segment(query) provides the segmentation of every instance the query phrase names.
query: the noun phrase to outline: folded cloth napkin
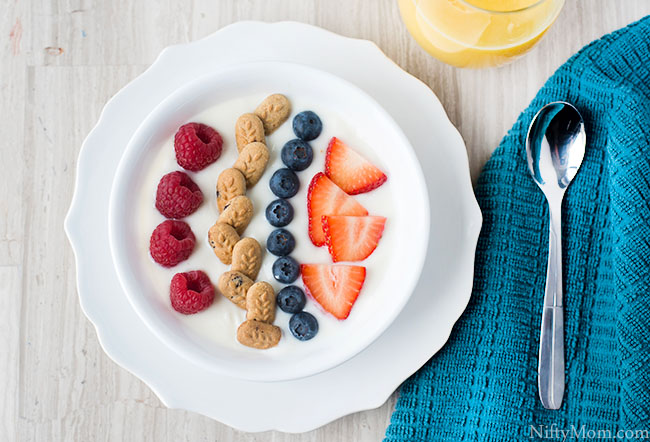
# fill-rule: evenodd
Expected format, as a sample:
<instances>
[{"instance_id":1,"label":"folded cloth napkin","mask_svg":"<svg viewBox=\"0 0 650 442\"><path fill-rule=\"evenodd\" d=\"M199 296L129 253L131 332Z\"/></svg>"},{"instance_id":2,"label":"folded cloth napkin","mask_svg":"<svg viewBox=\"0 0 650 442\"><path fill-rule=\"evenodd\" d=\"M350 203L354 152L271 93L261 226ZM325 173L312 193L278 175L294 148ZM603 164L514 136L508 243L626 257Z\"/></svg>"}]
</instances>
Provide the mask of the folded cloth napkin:
<instances>
[{"instance_id":1,"label":"folded cloth napkin","mask_svg":"<svg viewBox=\"0 0 650 442\"><path fill-rule=\"evenodd\" d=\"M475 191L485 220L477 246L473 295L466 311L455 326L447 345L420 370L404 383L384 441L517 441L541 439L563 440L564 430L568 439L608 437L650 438L650 222L650 16L589 44L557 70L518 119L485 166ZM544 410L537 394L537 356L548 250L548 207L543 195L528 174L524 146L528 126L537 110L550 101L565 100L577 106L586 123L587 145L583 164L565 196L563 208L563 245L565 328L566 387L563 405L559 411Z\"/></svg>"}]
</instances>

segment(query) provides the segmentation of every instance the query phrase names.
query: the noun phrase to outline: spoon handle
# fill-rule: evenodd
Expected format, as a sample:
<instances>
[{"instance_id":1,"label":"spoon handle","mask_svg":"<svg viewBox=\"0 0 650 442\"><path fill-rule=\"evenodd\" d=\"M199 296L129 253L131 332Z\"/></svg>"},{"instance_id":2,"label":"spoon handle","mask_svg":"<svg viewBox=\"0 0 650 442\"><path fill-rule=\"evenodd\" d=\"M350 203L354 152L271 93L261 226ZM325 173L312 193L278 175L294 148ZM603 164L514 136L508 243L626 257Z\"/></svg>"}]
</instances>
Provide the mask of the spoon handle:
<instances>
[{"instance_id":1,"label":"spoon handle","mask_svg":"<svg viewBox=\"0 0 650 442\"><path fill-rule=\"evenodd\" d=\"M559 409L562 403L565 383L564 338L563 293L562 261L561 220L561 199L556 208L549 204L550 220L549 252L545 293L541 327L538 372L538 384L540 400L546 409Z\"/></svg>"}]
</instances>

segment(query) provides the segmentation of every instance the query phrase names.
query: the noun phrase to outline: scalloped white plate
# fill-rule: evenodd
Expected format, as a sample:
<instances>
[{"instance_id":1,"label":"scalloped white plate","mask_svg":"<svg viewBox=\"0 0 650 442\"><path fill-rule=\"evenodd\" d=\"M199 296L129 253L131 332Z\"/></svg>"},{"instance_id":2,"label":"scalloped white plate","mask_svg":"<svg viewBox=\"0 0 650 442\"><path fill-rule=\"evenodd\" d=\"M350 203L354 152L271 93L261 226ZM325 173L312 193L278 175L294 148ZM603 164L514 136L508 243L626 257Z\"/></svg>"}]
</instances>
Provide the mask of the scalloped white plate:
<instances>
[{"instance_id":1,"label":"scalloped white plate","mask_svg":"<svg viewBox=\"0 0 650 442\"><path fill-rule=\"evenodd\" d=\"M482 220L471 186L465 147L460 135L449 121L439 101L428 87L399 68L371 42L346 38L312 26L290 22L273 23L241 22L229 26L204 39L164 50L152 66L112 98L103 110L100 120L84 142L79 157L75 192L65 227L76 256L78 290L83 310L95 326L102 346L112 359L147 383L167 406L198 412L244 431L277 430L291 432L309 431L347 414L380 406L400 384L441 348L469 299L472 286L475 248ZM415 150L426 178L431 210L431 235L423 273L409 301L392 325L365 350L339 366L310 377L289 381L264 383L239 380L218 375L185 359L161 342L146 326L132 308L121 287L114 269L108 242L108 206L113 177L126 146L139 125L157 105L178 88L198 77L232 65L252 61L281 61L305 64L331 73L356 85L374 98L401 127ZM304 397L309 397L309 407L304 406Z\"/></svg>"}]
</instances>

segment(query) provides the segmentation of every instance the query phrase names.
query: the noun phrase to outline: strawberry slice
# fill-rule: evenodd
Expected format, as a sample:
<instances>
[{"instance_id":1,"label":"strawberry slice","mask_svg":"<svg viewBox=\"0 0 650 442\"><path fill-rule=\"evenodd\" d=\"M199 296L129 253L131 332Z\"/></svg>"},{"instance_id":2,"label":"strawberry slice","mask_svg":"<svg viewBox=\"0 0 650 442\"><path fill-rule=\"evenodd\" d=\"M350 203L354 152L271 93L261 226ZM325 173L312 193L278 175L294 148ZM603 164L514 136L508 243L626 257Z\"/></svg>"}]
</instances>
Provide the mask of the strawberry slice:
<instances>
[{"instance_id":1,"label":"strawberry slice","mask_svg":"<svg viewBox=\"0 0 650 442\"><path fill-rule=\"evenodd\" d=\"M366 272L366 267L347 265L303 264L301 268L302 279L308 295L321 305L324 309L338 319L342 320L347 318L359 294L365 280Z\"/></svg>"},{"instance_id":2,"label":"strawberry slice","mask_svg":"<svg viewBox=\"0 0 650 442\"><path fill-rule=\"evenodd\" d=\"M319 247L325 244L325 236L322 226L322 217L326 215L340 215L363 216L368 214L367 210L359 203L343 191L322 173L317 173L313 178L310 184L308 192L309 236L314 245Z\"/></svg>"},{"instance_id":3,"label":"strawberry slice","mask_svg":"<svg viewBox=\"0 0 650 442\"><path fill-rule=\"evenodd\" d=\"M362 261L372 254L376 248L383 234L386 218L379 216L323 216L323 227L329 252L334 262L347 261Z\"/></svg>"},{"instance_id":4,"label":"strawberry slice","mask_svg":"<svg viewBox=\"0 0 650 442\"><path fill-rule=\"evenodd\" d=\"M386 175L379 169L368 161L337 138L333 137L328 146L326 154L325 173L334 183L347 193L351 195L358 194L370 191L382 185L387 179Z\"/></svg>"}]
</instances>

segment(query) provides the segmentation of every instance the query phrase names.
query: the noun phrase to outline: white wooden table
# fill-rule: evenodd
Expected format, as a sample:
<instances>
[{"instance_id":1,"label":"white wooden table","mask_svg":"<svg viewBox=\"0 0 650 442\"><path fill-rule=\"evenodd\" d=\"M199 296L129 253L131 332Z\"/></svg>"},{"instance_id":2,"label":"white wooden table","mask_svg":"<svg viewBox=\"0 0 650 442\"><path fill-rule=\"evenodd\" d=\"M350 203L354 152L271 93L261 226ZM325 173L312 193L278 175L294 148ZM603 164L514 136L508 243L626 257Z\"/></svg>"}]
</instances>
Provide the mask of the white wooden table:
<instances>
[{"instance_id":1,"label":"white wooden table","mask_svg":"<svg viewBox=\"0 0 650 442\"><path fill-rule=\"evenodd\" d=\"M165 46L199 39L234 21L249 19L270 21L289 20L308 22L347 36L373 40L398 64L427 83L436 92L467 143L472 175L475 180L486 159L547 77L564 61L586 43L650 13L650 0L569 0L561 16L538 47L526 57L502 69L460 70L443 65L425 54L408 35L399 17L395 0L247 0L0 0L0 238L0 441L26 440L125 441L135 440L178 441L379 441L383 436L397 395L378 409L349 416L313 432L297 436L279 433L245 434L198 415L165 408L143 383L113 363L101 350L94 329L81 312L77 299L73 256L63 232L63 219L72 196L76 158L84 137L94 125L105 102L126 83L142 72Z\"/></svg>"}]
</instances>

